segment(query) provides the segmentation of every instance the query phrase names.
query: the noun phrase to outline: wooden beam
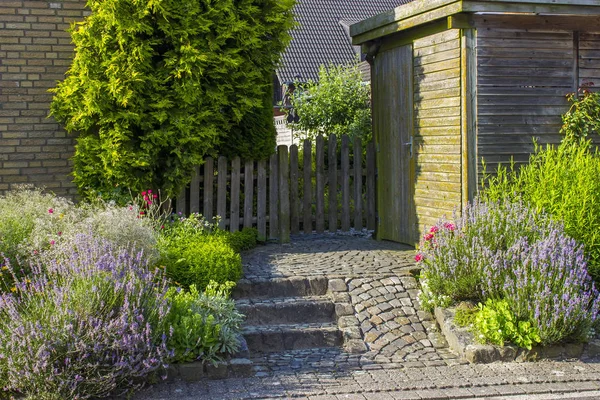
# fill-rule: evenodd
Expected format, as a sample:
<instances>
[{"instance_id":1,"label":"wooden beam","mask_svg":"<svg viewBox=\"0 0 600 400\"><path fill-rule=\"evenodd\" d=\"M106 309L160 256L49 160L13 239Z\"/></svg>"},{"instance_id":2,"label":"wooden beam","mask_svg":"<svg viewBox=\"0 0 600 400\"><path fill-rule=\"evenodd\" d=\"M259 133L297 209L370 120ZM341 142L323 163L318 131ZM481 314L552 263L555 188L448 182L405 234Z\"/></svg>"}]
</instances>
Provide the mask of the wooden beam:
<instances>
[{"instance_id":1,"label":"wooden beam","mask_svg":"<svg viewBox=\"0 0 600 400\"><path fill-rule=\"evenodd\" d=\"M392 34L378 40L380 43L377 52L388 50L392 48L412 43L414 40L436 34L448 30L447 21L442 19L436 21L403 31Z\"/></svg>"},{"instance_id":2,"label":"wooden beam","mask_svg":"<svg viewBox=\"0 0 600 400\"><path fill-rule=\"evenodd\" d=\"M473 27L473 23L471 18L469 14L455 14L457 15L447 16L447 29L469 29Z\"/></svg>"},{"instance_id":3,"label":"wooden beam","mask_svg":"<svg viewBox=\"0 0 600 400\"><path fill-rule=\"evenodd\" d=\"M476 120L477 114L477 66L476 43L476 29L463 29L461 33L461 143L461 152L462 176L461 183L462 189L461 198L463 207L474 198L477 191L477 124Z\"/></svg>"},{"instance_id":4,"label":"wooden beam","mask_svg":"<svg viewBox=\"0 0 600 400\"><path fill-rule=\"evenodd\" d=\"M467 12L473 12L514 13L542 14L551 14L567 16L578 15L597 15L600 11L600 3L595 0L558 0L548 3L548 0L529 0L525 1L519 0L464 0L462 6L462 11Z\"/></svg>"},{"instance_id":5,"label":"wooden beam","mask_svg":"<svg viewBox=\"0 0 600 400\"><path fill-rule=\"evenodd\" d=\"M600 31L600 15L590 16L560 16L538 15L499 15L483 14L481 15L471 15L468 20L477 28L498 28L503 29L507 28L532 29L566 31L584 30L589 31Z\"/></svg>"}]
</instances>

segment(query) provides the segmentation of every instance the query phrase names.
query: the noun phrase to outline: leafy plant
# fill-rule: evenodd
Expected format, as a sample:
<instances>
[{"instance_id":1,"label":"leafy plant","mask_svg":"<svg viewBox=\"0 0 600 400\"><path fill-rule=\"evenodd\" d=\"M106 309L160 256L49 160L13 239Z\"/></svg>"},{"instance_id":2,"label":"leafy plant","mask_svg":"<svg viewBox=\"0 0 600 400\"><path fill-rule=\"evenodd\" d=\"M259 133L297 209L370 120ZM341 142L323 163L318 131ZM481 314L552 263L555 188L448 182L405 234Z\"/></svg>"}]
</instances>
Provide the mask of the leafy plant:
<instances>
[{"instance_id":1,"label":"leafy plant","mask_svg":"<svg viewBox=\"0 0 600 400\"><path fill-rule=\"evenodd\" d=\"M589 257L589 272L596 281L600 282L600 178L600 154L591 148L591 143L587 140L576 141L565 141L557 147L549 146L543 149L537 147L535 153L531 155L529 163L517 170L513 165L508 169L500 167L496 176L488 176L481 196L489 202L507 198L511 201L521 201L538 211L548 213L555 219L563 222L565 233L584 244L586 256Z\"/></svg>"},{"instance_id":2,"label":"leafy plant","mask_svg":"<svg viewBox=\"0 0 600 400\"><path fill-rule=\"evenodd\" d=\"M234 353L239 347L238 337L243 316L235 308L235 304L229 297L229 293L234 284L230 282L221 285L211 281L203 293L199 292L194 284L186 292L178 288L170 288L167 294L171 304L171 311L165 323L172 327L172 334L168 341L168 347L174 350L173 361L178 363L198 360L207 361L214 361L226 354Z\"/></svg>"},{"instance_id":3,"label":"leafy plant","mask_svg":"<svg viewBox=\"0 0 600 400\"><path fill-rule=\"evenodd\" d=\"M79 235L76 239L69 259L32 265L30 275L23 279L13 271L10 264L5 265L16 282L14 291L0 294L0 382L5 390L38 399L54 399L103 397L128 393L143 384L144 379L162 371L169 356L163 322L170 309L165 297L166 281L158 271L150 272L142 257L89 235Z\"/></svg>"},{"instance_id":4,"label":"leafy plant","mask_svg":"<svg viewBox=\"0 0 600 400\"><path fill-rule=\"evenodd\" d=\"M295 126L299 130L307 134L309 138L315 138L320 134L326 136L333 134L340 136L347 133L352 138L357 136L362 139L364 146L371 140L370 90L368 86L363 83L361 73L356 63L346 66L338 66L332 65L320 67L318 82L311 81L295 91L290 100L294 111L299 118Z\"/></svg>"},{"instance_id":5,"label":"leafy plant","mask_svg":"<svg viewBox=\"0 0 600 400\"><path fill-rule=\"evenodd\" d=\"M253 156L267 157L273 151L274 137L271 106L264 100L269 96L273 71L290 39L288 32L294 24L291 12L295 0L251 0L247 1L147 0L87 0L91 13L85 20L72 26L71 34L75 49L75 56L66 78L55 87L51 113L70 132L78 132L73 175L82 197L94 197L99 192L109 195L120 188L139 192L148 187L164 189L167 196L173 197L189 182L193 166L201 164L205 155L215 153L224 142L229 149L244 140L252 142ZM247 118L251 119L251 135L244 124ZM228 143L228 134L232 134L232 141Z\"/></svg>"}]
</instances>

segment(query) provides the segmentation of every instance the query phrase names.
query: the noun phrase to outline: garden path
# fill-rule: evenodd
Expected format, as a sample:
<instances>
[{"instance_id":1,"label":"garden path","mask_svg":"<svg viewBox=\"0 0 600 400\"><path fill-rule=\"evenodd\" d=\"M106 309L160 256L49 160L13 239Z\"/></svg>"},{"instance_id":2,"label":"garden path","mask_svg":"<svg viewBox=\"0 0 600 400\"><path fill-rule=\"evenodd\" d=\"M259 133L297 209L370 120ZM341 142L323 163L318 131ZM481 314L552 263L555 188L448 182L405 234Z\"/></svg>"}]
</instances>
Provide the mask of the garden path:
<instances>
[{"instance_id":1,"label":"garden path","mask_svg":"<svg viewBox=\"0 0 600 400\"><path fill-rule=\"evenodd\" d=\"M344 332L345 348L329 347L280 351L250 355L253 365L252 377L192 382L178 381L156 385L141 392L134 398L151 400L168 399L213 399L298 398L315 400L342 399L434 399L483 397L488 398L529 398L533 399L574 398L600 398L600 366L595 360L551 361L532 363L497 363L485 365L470 365L459 359L448 349L430 314L418 309L416 281L409 272L414 266L414 252L411 247L393 243L376 241L364 236L317 234L293 237L291 244L269 244L243 254L244 278L238 287L264 287L265 282L286 282L292 285L320 286L324 281L335 305L339 328Z\"/></svg>"}]
</instances>

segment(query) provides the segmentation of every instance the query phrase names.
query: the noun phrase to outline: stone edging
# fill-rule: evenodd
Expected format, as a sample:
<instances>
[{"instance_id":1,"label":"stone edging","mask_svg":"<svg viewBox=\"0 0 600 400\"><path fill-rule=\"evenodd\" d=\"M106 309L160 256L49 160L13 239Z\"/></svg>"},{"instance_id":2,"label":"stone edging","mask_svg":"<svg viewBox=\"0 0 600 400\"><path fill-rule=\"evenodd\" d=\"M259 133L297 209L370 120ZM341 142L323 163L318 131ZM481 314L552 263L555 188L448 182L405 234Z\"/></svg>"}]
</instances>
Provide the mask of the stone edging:
<instances>
[{"instance_id":1,"label":"stone edging","mask_svg":"<svg viewBox=\"0 0 600 400\"><path fill-rule=\"evenodd\" d=\"M570 343L547 346L536 346L529 350L512 345L501 346L476 344L472 333L465 328L457 326L454 322L455 308L444 309L437 307L434 312L436 320L451 349L470 363L489 363L497 361L509 362L514 361L518 362L535 361L541 359L550 359L590 357L597 357L600 353L600 340L593 340L586 344L580 343Z\"/></svg>"}]
</instances>

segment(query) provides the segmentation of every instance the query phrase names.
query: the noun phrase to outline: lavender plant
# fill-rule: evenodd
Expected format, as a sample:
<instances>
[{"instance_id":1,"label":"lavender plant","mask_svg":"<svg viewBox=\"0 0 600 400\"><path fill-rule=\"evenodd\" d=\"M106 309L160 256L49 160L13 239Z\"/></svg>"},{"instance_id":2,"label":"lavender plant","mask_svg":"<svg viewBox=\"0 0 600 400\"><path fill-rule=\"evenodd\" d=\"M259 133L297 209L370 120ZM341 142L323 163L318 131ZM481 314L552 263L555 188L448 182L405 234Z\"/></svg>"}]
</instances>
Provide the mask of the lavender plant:
<instances>
[{"instance_id":1,"label":"lavender plant","mask_svg":"<svg viewBox=\"0 0 600 400\"><path fill-rule=\"evenodd\" d=\"M439 222L421 241L416 258L422 268L422 292L419 297L424 308L431 309L438 306L448 306L462 300L470 300L483 303L491 299L497 304L506 301L507 311L503 314L514 316L514 324L526 326L543 345L564 340L581 340L586 338L597 319L599 307L598 293L588 273L583 248L565 234L563 225L519 202L485 202L477 200L465 208L454 224ZM529 337L521 343L529 343Z\"/></svg>"},{"instance_id":2,"label":"lavender plant","mask_svg":"<svg viewBox=\"0 0 600 400\"><path fill-rule=\"evenodd\" d=\"M53 399L102 397L129 392L143 384L145 378L162 370L170 354L166 346L164 319L169 311L169 304L165 298L166 282L158 270L149 270L143 258L90 235L78 235L69 259L34 265L28 278L21 278L8 262L5 266L16 282L11 292L0 294L0 382L5 391L22 394L35 399Z\"/></svg>"}]
</instances>

